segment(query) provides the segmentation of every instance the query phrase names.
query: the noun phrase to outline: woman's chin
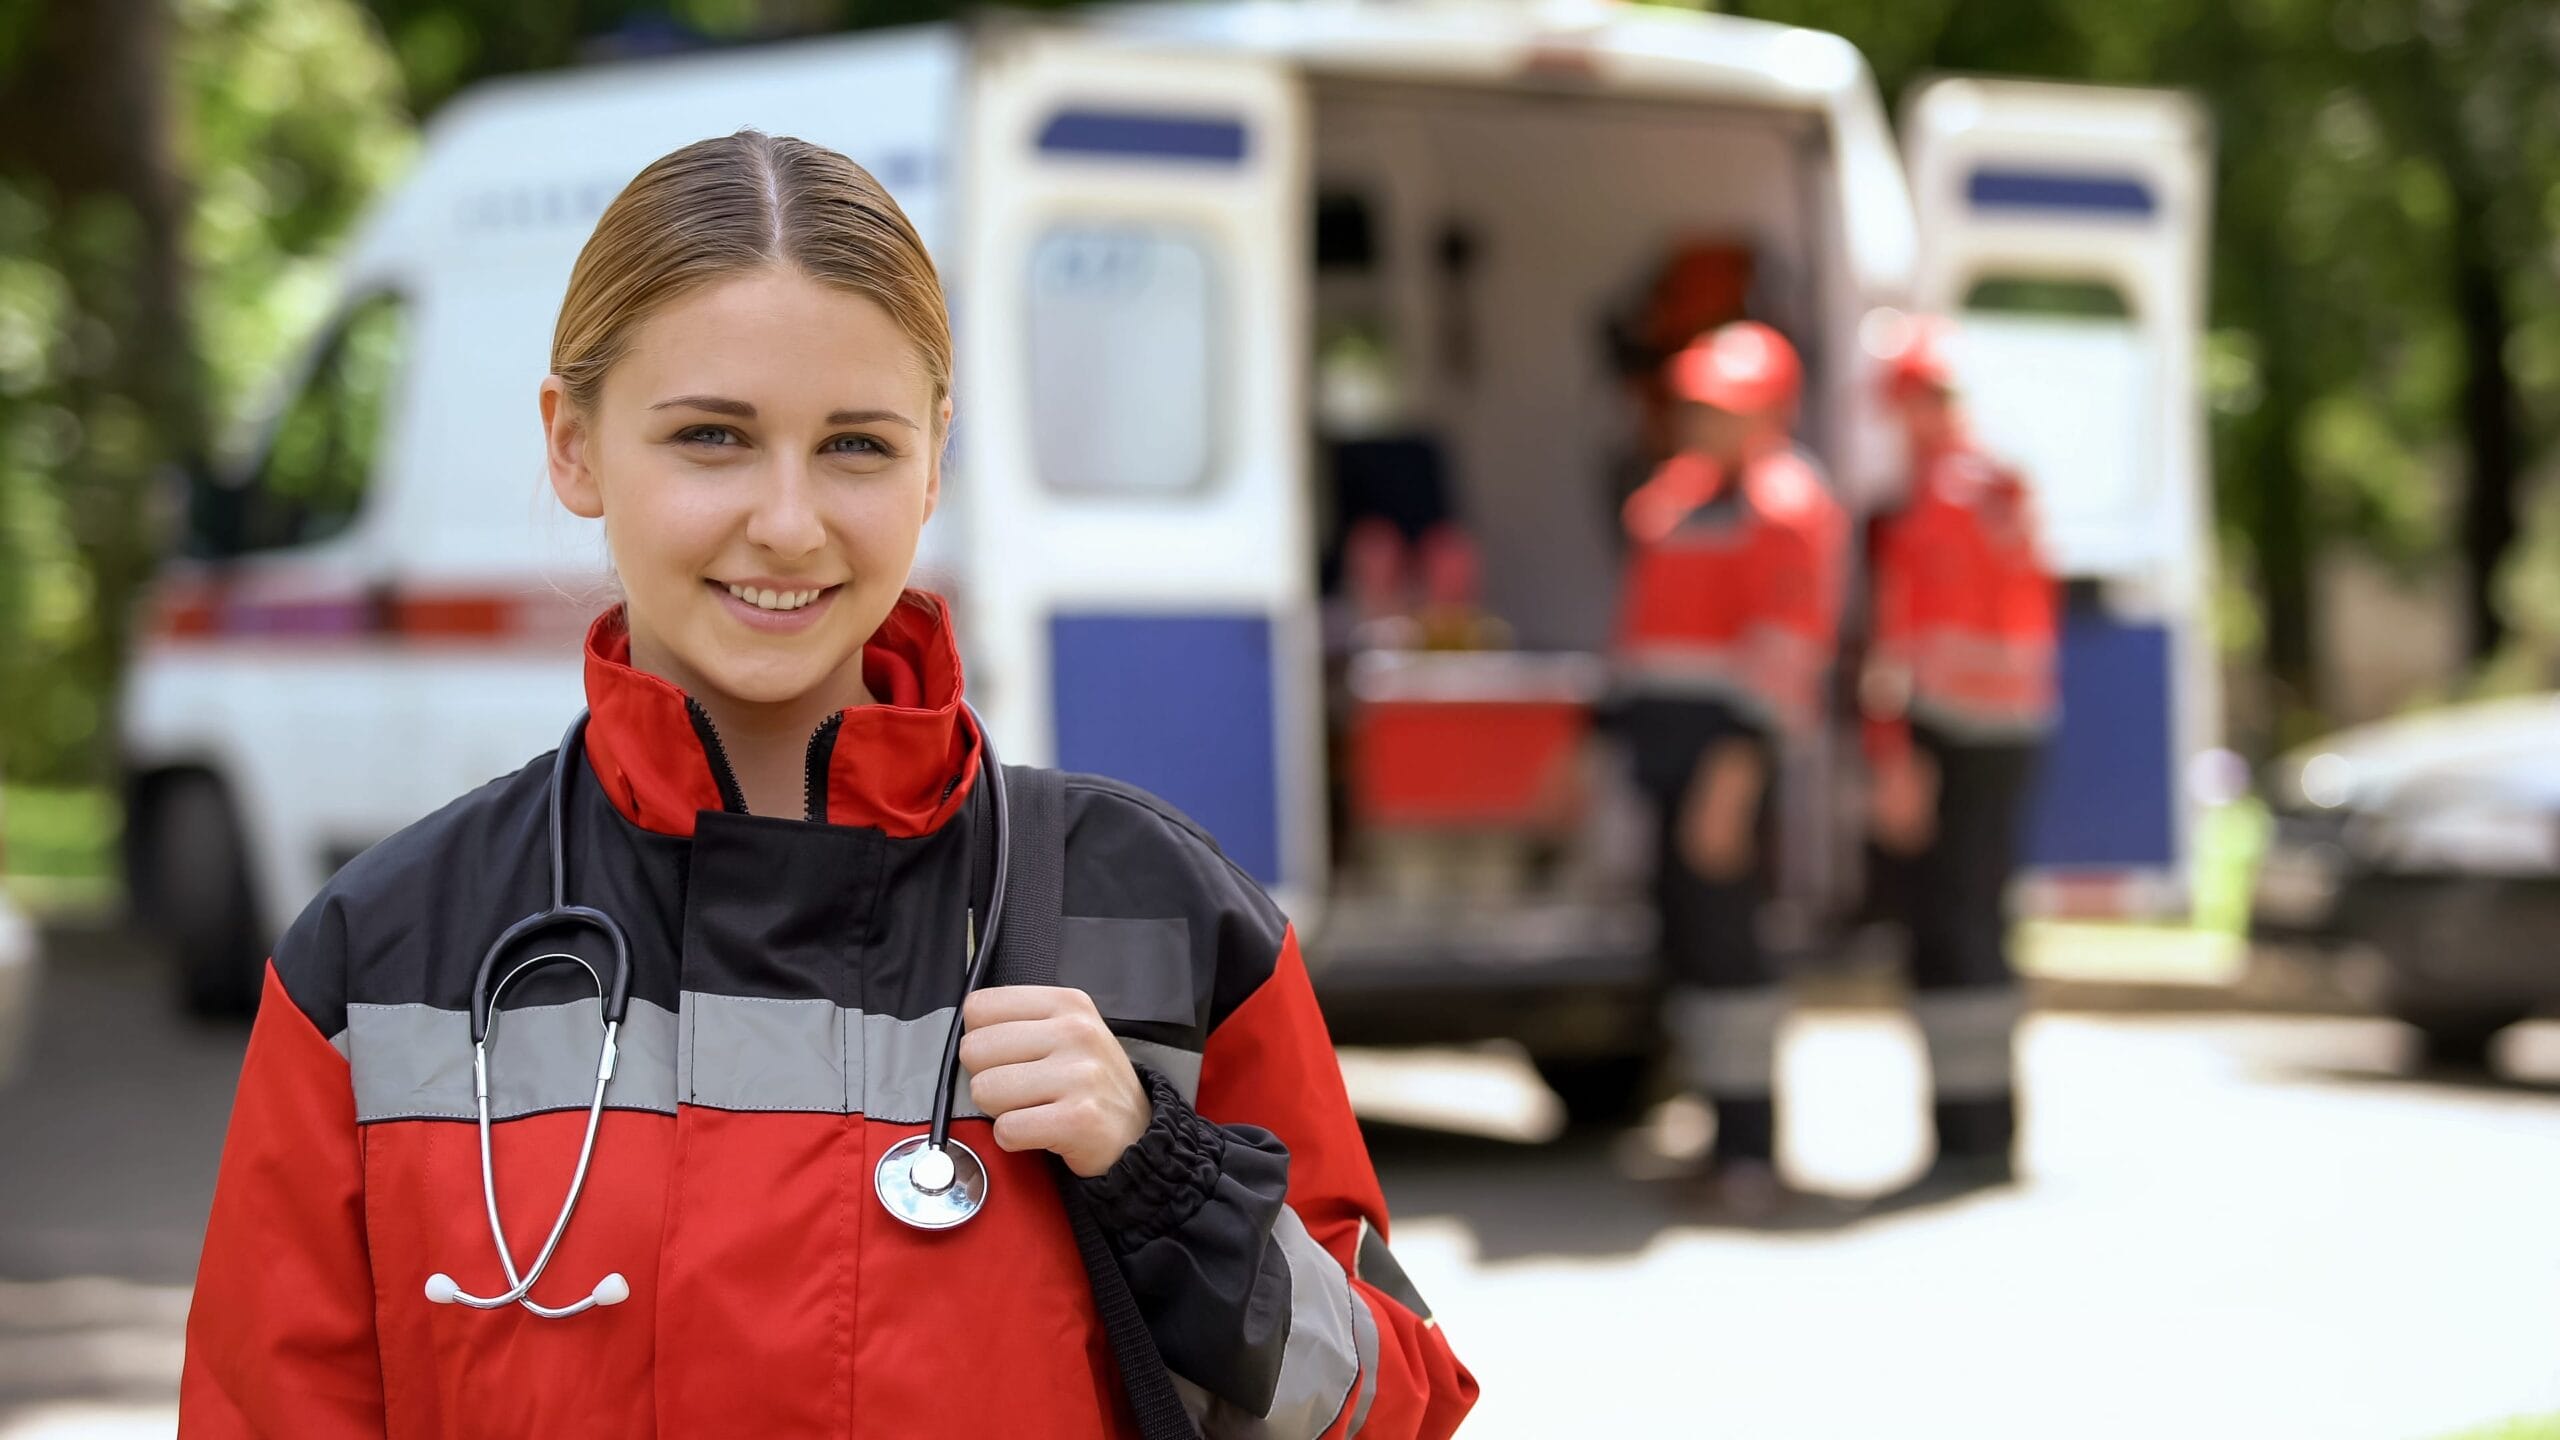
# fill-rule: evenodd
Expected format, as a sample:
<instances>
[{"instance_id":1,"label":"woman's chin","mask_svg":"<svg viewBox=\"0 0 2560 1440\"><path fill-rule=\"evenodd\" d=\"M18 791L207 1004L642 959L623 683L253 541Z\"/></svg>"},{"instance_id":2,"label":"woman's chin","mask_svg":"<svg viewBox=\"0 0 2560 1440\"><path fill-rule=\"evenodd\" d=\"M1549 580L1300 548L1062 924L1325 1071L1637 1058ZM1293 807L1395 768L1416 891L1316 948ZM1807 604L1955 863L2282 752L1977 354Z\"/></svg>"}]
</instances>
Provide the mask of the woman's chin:
<instances>
[{"instance_id":1,"label":"woman's chin","mask_svg":"<svg viewBox=\"0 0 2560 1440\"><path fill-rule=\"evenodd\" d=\"M775 665L739 665L733 657L724 657L725 663L717 663L699 670L705 687L716 697L736 704L759 707L794 708L817 699L817 694L843 666L822 666L804 662Z\"/></svg>"}]
</instances>

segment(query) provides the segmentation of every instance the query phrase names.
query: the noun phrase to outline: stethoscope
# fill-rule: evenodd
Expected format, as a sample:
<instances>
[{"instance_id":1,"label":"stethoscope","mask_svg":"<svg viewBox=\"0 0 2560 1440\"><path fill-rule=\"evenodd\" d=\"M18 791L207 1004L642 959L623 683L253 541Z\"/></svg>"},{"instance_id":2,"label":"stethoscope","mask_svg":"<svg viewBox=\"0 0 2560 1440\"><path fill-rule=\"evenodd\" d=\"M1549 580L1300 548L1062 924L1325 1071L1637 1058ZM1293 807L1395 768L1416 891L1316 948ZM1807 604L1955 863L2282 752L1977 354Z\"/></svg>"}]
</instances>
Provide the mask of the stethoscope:
<instances>
[{"instance_id":1,"label":"stethoscope","mask_svg":"<svg viewBox=\"0 0 2560 1440\"><path fill-rule=\"evenodd\" d=\"M541 1318L560 1319L627 1300L631 1287L619 1271L606 1274L585 1297L567 1306L547 1307L529 1298L565 1233L587 1178L628 1001L630 958L628 938L616 920L598 909L567 904L564 799L589 717L583 712L569 728L556 754L547 798L551 904L509 926L485 953L472 992L471 1029L480 1167L487 1220L509 1288L493 1297L468 1294L443 1271L427 1278L424 1295L430 1302L490 1310L517 1304ZM560 962L577 965L594 980L601 1009L602 1037L581 1151L563 1204L533 1264L520 1272L500 1218L492 1159L488 1050L505 992L523 976ZM948 1024L927 1132L889 1146L874 1168L875 1192L890 1215L921 1230L946 1230L966 1222L983 1208L989 1191L989 1172L973 1150L950 1136L964 1008L955 1004ZM977 989L996 944L1006 891L1009 814L1001 768L984 726L966 702L962 705L979 744L979 768L992 804L994 857L984 927L971 923L962 999ZM585 957L555 949L520 961L500 974L501 957L529 935L580 928L602 933L612 951L610 980Z\"/></svg>"}]
</instances>

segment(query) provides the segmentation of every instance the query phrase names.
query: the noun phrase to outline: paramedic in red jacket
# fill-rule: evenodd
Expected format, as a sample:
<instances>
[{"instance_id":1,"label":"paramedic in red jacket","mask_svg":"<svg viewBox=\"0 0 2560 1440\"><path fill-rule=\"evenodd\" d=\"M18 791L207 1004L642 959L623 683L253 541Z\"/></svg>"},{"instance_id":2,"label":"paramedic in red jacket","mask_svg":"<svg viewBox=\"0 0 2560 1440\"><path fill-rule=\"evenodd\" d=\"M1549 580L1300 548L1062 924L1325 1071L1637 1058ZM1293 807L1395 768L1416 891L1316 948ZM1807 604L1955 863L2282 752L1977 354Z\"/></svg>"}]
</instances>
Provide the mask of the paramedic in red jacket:
<instances>
[{"instance_id":1,"label":"paramedic in red jacket","mask_svg":"<svg viewBox=\"0 0 2560 1440\"><path fill-rule=\"evenodd\" d=\"M1764 1217L1787 1197L1775 1171L1774 1043L1783 1001L1759 923L1772 884L1776 781L1785 752L1817 732L1835 643L1837 583L1844 524L1821 476L1788 443L1802 375L1794 351L1772 328L1737 321L1692 344L1669 362L1666 387L1679 405L1680 448L1628 502L1624 515L1631 551L1617 650L1638 777L1661 808L1657 890L1673 1032L1687 1079L1716 1109L1716 1151L1705 1176L1709 1198L1744 1219Z\"/></svg>"},{"instance_id":2,"label":"paramedic in red jacket","mask_svg":"<svg viewBox=\"0 0 2560 1440\"><path fill-rule=\"evenodd\" d=\"M547 902L543 760L466 795L347 866L278 944L241 1078L188 1327L180 1431L188 1439L975 1435L1096 1440L1136 1433L1049 1156L1076 1177L1189 1411L1207 1436L1447 1437L1476 1389L1386 1248L1387 1217L1287 920L1196 826L1148 795L1096 777L1069 777L1059 987L988 987L968 997L956 1137L990 1170L985 1209L957 1230L910 1229L875 1200L872 1168L886 1146L922 1130L961 976L985 809L950 618L939 599L905 588L921 527L935 508L950 410L950 334L933 265L897 204L852 161L806 143L745 132L683 148L648 167L607 209L571 275L540 397L552 486L572 512L602 519L624 600L594 623L583 661L591 723L567 789L569 898L614 912L631 935L631 1000L588 1184L536 1299L558 1306L618 1270L628 1299L563 1319L429 1302L431 1274L483 1295L506 1289L483 1210L468 1015L479 958L504 926ZM595 992L554 972L503 1009L490 1064L498 1200L520 1256L538 1249L571 1179L597 1071Z\"/></svg>"},{"instance_id":3,"label":"paramedic in red jacket","mask_svg":"<svg viewBox=\"0 0 2560 1440\"><path fill-rule=\"evenodd\" d=\"M1923 1185L1959 1189L2008 1181L2017 1124L2012 1040L2022 1006L2007 950L2006 894L2016 863L2026 795L2038 750L2056 719L2056 598L2021 477L1984 456L1967 434L1954 396L1943 322L1917 318L1887 337L1884 384L1909 444L1910 482L1904 503L1875 524L1872 650L1861 688L1871 780L1872 827L1910 929L1916 1013L1934 1076L1938 1164Z\"/></svg>"}]
</instances>

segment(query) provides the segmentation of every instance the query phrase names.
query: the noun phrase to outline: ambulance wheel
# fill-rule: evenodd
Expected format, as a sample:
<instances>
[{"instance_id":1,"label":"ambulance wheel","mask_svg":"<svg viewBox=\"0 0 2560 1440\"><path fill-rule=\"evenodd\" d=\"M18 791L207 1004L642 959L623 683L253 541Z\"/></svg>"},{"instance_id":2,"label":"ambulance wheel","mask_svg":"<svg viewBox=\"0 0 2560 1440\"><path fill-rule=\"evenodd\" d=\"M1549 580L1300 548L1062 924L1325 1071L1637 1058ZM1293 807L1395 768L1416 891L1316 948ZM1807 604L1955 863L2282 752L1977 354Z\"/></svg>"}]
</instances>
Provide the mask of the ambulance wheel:
<instances>
[{"instance_id":1,"label":"ambulance wheel","mask_svg":"<svg viewBox=\"0 0 2560 1440\"><path fill-rule=\"evenodd\" d=\"M264 957L243 837L226 790L214 776L183 772L151 787L145 811L133 819L142 828L136 853L138 873L133 876L138 911L175 960L180 1003L188 1013L211 1018L236 1018L254 1013L263 981Z\"/></svg>"},{"instance_id":2,"label":"ambulance wheel","mask_svg":"<svg viewBox=\"0 0 2560 1440\"><path fill-rule=\"evenodd\" d=\"M2397 1008L2398 1017L2419 1032L2422 1062L2429 1067L2469 1072L2484 1072L2491 1068L2491 1053L2496 1036L2506 1027L2526 1017L2524 1007L2445 1007L2404 1005Z\"/></svg>"},{"instance_id":3,"label":"ambulance wheel","mask_svg":"<svg viewBox=\"0 0 2560 1440\"><path fill-rule=\"evenodd\" d=\"M1535 1068L1562 1103L1569 1129L1584 1130L1630 1125L1639 1120L1655 1098L1660 1066L1655 1055L1638 1055L1536 1059Z\"/></svg>"}]
</instances>

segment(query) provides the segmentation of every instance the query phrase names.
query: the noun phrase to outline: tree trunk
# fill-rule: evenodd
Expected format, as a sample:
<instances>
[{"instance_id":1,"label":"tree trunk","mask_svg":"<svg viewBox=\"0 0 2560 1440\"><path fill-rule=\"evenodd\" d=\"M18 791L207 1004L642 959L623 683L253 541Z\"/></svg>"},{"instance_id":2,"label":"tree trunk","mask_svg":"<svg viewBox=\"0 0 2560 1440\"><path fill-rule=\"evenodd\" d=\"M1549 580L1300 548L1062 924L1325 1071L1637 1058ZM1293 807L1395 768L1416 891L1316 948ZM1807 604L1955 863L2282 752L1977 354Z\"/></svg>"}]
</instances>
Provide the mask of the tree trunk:
<instances>
[{"instance_id":1,"label":"tree trunk","mask_svg":"<svg viewBox=\"0 0 2560 1440\"><path fill-rule=\"evenodd\" d=\"M2476 664L2496 653L2508 631L2496 602L2497 569L2518 533L2516 503L2523 449L2522 402L2505 353L2511 325L2491 211L2504 181L2495 150L2463 123L2462 105L2485 75L2481 61L2498 44L2492 15L2475 10L2462 39L2416 37L2402 47L2403 65L2381 72L2399 83L2377 87L2377 94L2400 109L2402 123L2439 165L2451 196L2450 290L2466 363L2458 414L2465 480L2458 535L2466 570L2464 596L2469 658Z\"/></svg>"},{"instance_id":2,"label":"tree trunk","mask_svg":"<svg viewBox=\"0 0 2560 1440\"><path fill-rule=\"evenodd\" d=\"M17 68L0 86L0 167L25 181L52 213L49 258L70 286L76 316L61 340L59 401L83 426L82 443L53 480L64 499L74 541L91 581L91 625L74 662L100 706L87 768L91 779L107 776L113 751L115 696L129 642L132 610L160 549L158 489L173 460L200 452L204 429L202 397L186 301L185 208L171 150L170 17L163 0L52 0Z\"/></svg>"},{"instance_id":3,"label":"tree trunk","mask_svg":"<svg viewBox=\"0 0 2560 1440\"><path fill-rule=\"evenodd\" d=\"M2518 534L2516 504L2520 464L2519 401L2506 353L2510 316L2486 233L2486 220L2464 186L2456 185L2454 306L2462 328L2466 370L2460 407L2466 479L2459 533L2467 569L2465 595L2469 658L2476 663L2490 658L2506 639L2507 627L2496 597L2497 568Z\"/></svg>"},{"instance_id":4,"label":"tree trunk","mask_svg":"<svg viewBox=\"0 0 2560 1440\"><path fill-rule=\"evenodd\" d=\"M2311 549L2302 469L2297 454L2298 420L2304 409L2300 367L2285 326L2279 318L2260 332L2272 339L2262 361L2262 416L2249 424L2241 446L2255 501L2249 527L2258 565L2268 672L2280 691L2272 717L2282 735L2291 712L2320 710L2321 700L2312 616Z\"/></svg>"}]
</instances>

